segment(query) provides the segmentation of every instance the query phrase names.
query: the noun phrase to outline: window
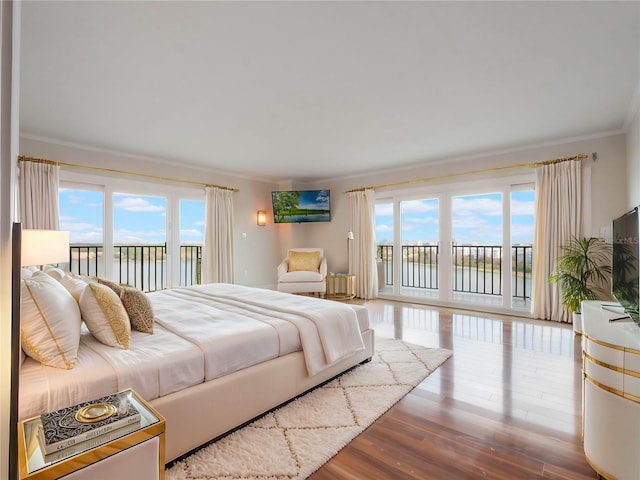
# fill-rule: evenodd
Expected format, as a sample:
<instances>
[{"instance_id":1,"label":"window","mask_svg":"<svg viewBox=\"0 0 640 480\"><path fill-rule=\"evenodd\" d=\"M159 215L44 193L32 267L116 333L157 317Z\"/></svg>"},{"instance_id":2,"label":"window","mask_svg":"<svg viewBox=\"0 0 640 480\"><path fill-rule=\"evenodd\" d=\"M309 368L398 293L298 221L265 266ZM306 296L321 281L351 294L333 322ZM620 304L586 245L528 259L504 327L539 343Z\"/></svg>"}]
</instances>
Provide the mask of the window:
<instances>
[{"instance_id":1,"label":"window","mask_svg":"<svg viewBox=\"0 0 640 480\"><path fill-rule=\"evenodd\" d=\"M189 285L200 282L200 265L204 228L204 193L201 189L183 188L88 175L84 175L62 170L59 192L60 216L61 229L70 231L71 271L90 276L98 276L133 285L146 291L152 291L179 285Z\"/></svg>"},{"instance_id":2,"label":"window","mask_svg":"<svg viewBox=\"0 0 640 480\"><path fill-rule=\"evenodd\" d=\"M96 189L90 189L86 186L71 186L59 189L59 213L61 230L69 231L69 236L71 247L71 258L70 271L89 276L104 276L103 250L104 236L103 226L104 198L103 191Z\"/></svg>"}]
</instances>

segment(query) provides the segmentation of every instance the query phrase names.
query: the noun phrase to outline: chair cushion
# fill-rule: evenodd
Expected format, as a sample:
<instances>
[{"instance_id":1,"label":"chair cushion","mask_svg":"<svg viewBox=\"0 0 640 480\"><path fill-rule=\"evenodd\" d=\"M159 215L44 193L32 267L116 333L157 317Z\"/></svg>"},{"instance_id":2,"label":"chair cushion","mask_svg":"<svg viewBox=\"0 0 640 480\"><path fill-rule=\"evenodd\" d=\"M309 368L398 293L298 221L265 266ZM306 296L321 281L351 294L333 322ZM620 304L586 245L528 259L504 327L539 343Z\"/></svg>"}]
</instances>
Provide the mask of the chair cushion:
<instances>
[{"instance_id":1,"label":"chair cushion","mask_svg":"<svg viewBox=\"0 0 640 480\"><path fill-rule=\"evenodd\" d=\"M321 260L321 256L319 251L315 251L309 252L290 250L288 255L289 263L289 272L304 271L319 272Z\"/></svg>"},{"instance_id":2,"label":"chair cushion","mask_svg":"<svg viewBox=\"0 0 640 480\"><path fill-rule=\"evenodd\" d=\"M319 272L315 271L304 271L290 271L281 275L278 280L278 281L282 283L297 282L323 282L323 277Z\"/></svg>"}]
</instances>

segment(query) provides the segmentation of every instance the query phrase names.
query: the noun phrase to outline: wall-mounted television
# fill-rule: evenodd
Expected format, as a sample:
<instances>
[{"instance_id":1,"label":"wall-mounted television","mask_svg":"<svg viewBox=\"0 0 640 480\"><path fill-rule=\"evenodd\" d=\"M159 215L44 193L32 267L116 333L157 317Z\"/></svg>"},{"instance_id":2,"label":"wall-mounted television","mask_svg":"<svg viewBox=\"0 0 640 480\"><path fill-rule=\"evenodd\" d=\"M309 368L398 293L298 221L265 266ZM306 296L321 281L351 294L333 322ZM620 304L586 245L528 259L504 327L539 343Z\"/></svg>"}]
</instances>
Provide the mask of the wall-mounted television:
<instances>
[{"instance_id":1,"label":"wall-mounted television","mask_svg":"<svg viewBox=\"0 0 640 480\"><path fill-rule=\"evenodd\" d=\"M617 301L625 308L625 312L631 316L636 324L640 324L639 312L640 294L639 286L640 282L639 268L640 248L640 236L638 216L638 207L613 220L612 288L612 292Z\"/></svg>"},{"instance_id":2,"label":"wall-mounted television","mask_svg":"<svg viewBox=\"0 0 640 480\"><path fill-rule=\"evenodd\" d=\"M318 222L327 222L331 220L330 199L330 190L299 190L295 191L272 191L272 202L274 223L295 223Z\"/></svg>"}]
</instances>

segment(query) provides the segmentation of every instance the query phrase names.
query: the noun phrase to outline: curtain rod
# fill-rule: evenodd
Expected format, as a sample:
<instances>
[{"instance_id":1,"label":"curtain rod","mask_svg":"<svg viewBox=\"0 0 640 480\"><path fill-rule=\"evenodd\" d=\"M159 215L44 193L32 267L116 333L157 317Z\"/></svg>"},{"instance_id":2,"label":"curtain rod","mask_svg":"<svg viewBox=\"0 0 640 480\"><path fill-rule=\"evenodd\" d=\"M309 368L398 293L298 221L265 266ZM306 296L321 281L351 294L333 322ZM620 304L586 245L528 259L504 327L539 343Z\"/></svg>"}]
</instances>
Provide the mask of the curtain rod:
<instances>
[{"instance_id":1,"label":"curtain rod","mask_svg":"<svg viewBox=\"0 0 640 480\"><path fill-rule=\"evenodd\" d=\"M433 177L429 177L389 183L357 188L349 190L343 193L349 193L371 189L375 190L404 185L419 183L447 178L482 173L493 172L515 168L530 167L534 168L540 166L554 164L569 161L580 160L591 157L595 161L597 158L597 153L595 152L590 155L583 154L579 154L568 157L560 157L556 159L512 165L481 170L457 173Z\"/></svg>"},{"instance_id":2,"label":"curtain rod","mask_svg":"<svg viewBox=\"0 0 640 480\"><path fill-rule=\"evenodd\" d=\"M226 186L196 182L185 180L175 179L159 176L131 172L115 169L77 164L66 162L55 161L46 159L25 156L20 154L18 157L18 162L27 161L35 163L40 163L54 165L88 169L101 171L105 172L122 174L172 182L188 184L203 187L211 187L238 192L240 189Z\"/></svg>"}]
</instances>

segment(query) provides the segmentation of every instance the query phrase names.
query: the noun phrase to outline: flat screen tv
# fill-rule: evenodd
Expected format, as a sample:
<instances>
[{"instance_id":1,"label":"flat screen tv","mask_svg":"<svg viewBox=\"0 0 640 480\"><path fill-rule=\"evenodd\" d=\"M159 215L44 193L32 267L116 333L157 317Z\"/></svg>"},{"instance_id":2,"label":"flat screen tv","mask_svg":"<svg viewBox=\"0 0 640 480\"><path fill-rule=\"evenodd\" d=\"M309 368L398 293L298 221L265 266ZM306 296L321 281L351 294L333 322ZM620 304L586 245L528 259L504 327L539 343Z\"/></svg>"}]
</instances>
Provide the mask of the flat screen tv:
<instances>
[{"instance_id":1,"label":"flat screen tv","mask_svg":"<svg viewBox=\"0 0 640 480\"><path fill-rule=\"evenodd\" d=\"M640 324L639 313L639 288L640 280L639 273L640 235L638 217L638 207L613 220L613 247L612 270L612 292L618 302L625 308L625 312L631 316L636 324Z\"/></svg>"},{"instance_id":2,"label":"flat screen tv","mask_svg":"<svg viewBox=\"0 0 640 480\"><path fill-rule=\"evenodd\" d=\"M272 191L272 197L273 213L274 223L295 223L318 222L327 222L331 220L330 203L330 190L299 190L297 191Z\"/></svg>"}]
</instances>

